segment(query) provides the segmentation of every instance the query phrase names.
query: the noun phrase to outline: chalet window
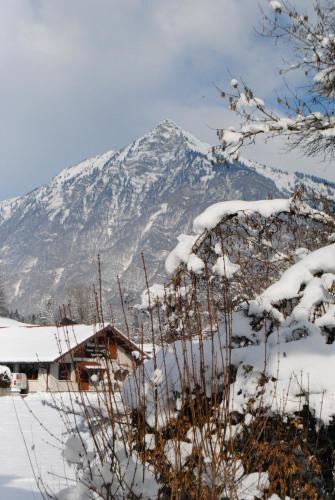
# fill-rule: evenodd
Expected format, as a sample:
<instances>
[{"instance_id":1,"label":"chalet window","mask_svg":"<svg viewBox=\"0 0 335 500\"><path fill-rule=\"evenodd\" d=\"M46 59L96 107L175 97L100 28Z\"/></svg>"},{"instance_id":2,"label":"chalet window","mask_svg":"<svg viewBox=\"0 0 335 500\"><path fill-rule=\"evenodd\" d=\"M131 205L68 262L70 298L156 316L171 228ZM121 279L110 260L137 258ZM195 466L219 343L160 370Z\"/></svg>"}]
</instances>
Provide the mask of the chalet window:
<instances>
[{"instance_id":1,"label":"chalet window","mask_svg":"<svg viewBox=\"0 0 335 500\"><path fill-rule=\"evenodd\" d=\"M90 358L94 358L95 356L96 348L96 344L94 340L93 341L89 341L85 344L84 353L83 357Z\"/></svg>"},{"instance_id":2,"label":"chalet window","mask_svg":"<svg viewBox=\"0 0 335 500\"><path fill-rule=\"evenodd\" d=\"M59 366L59 372L58 379L61 380L67 381L71 380L71 363L60 363Z\"/></svg>"},{"instance_id":3,"label":"chalet window","mask_svg":"<svg viewBox=\"0 0 335 500\"><path fill-rule=\"evenodd\" d=\"M27 375L27 379L30 380L36 380L38 379L39 365L38 363L25 363L19 365L19 373L24 373Z\"/></svg>"},{"instance_id":4,"label":"chalet window","mask_svg":"<svg viewBox=\"0 0 335 500\"><path fill-rule=\"evenodd\" d=\"M90 341L87 342L85 346L85 357L92 358L102 357L105 355L106 351L106 342L104 338L95 338L94 340Z\"/></svg>"}]
</instances>

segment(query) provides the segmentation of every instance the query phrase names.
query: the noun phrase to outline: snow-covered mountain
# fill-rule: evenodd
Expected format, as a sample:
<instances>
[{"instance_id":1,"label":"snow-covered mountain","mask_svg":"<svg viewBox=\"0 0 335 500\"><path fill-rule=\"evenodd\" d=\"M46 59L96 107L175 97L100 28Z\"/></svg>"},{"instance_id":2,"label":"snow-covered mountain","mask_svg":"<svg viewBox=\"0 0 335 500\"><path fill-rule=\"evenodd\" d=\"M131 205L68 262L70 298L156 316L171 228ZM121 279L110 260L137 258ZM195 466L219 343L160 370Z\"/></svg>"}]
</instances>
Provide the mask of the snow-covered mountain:
<instances>
[{"instance_id":1,"label":"snow-covered mountain","mask_svg":"<svg viewBox=\"0 0 335 500\"><path fill-rule=\"evenodd\" d=\"M297 184L303 183L328 196L335 196L335 185L321 179L298 173L291 174L243 160L228 165L213 163L210 145L203 143L170 121L164 121L149 133L118 152L111 151L61 171L50 184L39 188L22 197L0 202L0 266L3 273L11 309L17 308L23 312L37 311L43 297L52 296L61 304L64 299L64 291L74 285L91 284L96 280L96 256L100 253L103 270L103 282L109 302L119 302L115 276L119 275L124 289L136 293L144 288L144 275L141 262L141 252L145 256L149 278L158 281L164 280L164 258L174 246L177 234L190 231L192 222L196 215L214 202L231 199L254 199L265 198L270 194L276 197L287 196Z\"/></svg>"}]
</instances>

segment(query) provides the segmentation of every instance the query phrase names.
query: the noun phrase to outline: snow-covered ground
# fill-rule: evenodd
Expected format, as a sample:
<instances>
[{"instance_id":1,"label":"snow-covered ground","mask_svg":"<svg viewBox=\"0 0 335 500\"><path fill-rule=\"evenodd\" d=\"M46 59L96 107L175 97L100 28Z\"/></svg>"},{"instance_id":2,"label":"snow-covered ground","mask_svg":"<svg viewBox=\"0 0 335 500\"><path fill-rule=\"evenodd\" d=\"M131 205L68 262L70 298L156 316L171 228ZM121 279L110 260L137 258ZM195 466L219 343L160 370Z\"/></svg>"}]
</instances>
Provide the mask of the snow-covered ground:
<instances>
[{"instance_id":1,"label":"snow-covered ground","mask_svg":"<svg viewBox=\"0 0 335 500\"><path fill-rule=\"evenodd\" d=\"M42 477L45 484L54 492L70 483L74 475L74 471L65 462L61 454L62 444L57 439L62 441L67 440L63 434L66 429L56 409L52 407L53 399L50 394L32 394L23 399L19 396L8 396L0 397L0 499L7 500L38 500L42 498L38 490L34 475ZM69 400L69 395L63 395L64 404ZM48 432L42 427L38 420L48 428ZM29 460L27 449L30 456Z\"/></svg>"}]
</instances>

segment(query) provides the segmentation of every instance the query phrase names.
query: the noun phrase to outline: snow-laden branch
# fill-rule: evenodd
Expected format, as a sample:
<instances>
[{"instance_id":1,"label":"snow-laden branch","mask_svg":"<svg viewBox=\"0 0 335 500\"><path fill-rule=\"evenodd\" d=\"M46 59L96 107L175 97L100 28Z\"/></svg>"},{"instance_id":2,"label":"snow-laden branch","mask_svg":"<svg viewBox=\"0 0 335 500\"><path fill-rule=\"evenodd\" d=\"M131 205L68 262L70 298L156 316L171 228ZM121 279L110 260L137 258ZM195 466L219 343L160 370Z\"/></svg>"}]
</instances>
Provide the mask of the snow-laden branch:
<instances>
[{"instance_id":1,"label":"snow-laden branch","mask_svg":"<svg viewBox=\"0 0 335 500\"><path fill-rule=\"evenodd\" d=\"M229 109L238 115L241 124L238 128L230 127L219 129L217 134L223 148L230 156L238 156L240 148L254 142L259 134L269 139L279 136L288 136L293 147L303 147L308 154L324 153L332 155L334 151L335 137L334 97L335 93L335 8L322 6L322 2L316 1L313 19L301 14L287 2L272 1L268 3L274 12L274 17L263 12L264 23L261 35L279 40L287 39L290 44L294 61L281 71L281 74L300 69L308 80L304 88L304 95L301 99L296 93L290 90L290 98L278 98L277 102L280 107L278 111L267 105L246 85L233 78L230 83L231 91L220 90L220 94L227 102Z\"/></svg>"}]
</instances>

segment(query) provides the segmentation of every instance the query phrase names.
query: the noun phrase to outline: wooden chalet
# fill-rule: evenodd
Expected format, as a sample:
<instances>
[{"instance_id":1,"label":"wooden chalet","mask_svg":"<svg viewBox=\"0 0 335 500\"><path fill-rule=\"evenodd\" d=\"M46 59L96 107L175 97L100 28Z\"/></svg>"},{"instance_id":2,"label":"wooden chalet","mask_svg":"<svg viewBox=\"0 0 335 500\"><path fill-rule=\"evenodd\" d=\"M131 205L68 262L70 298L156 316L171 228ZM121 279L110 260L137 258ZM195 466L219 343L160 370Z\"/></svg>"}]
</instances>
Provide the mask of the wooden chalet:
<instances>
[{"instance_id":1,"label":"wooden chalet","mask_svg":"<svg viewBox=\"0 0 335 500\"><path fill-rule=\"evenodd\" d=\"M8 320L8 326L3 317L0 326L0 364L8 366L12 372L27 373L29 391L86 391L95 390L97 386L102 386L107 379L116 385L135 369L148 355L143 351L117 328L109 324L103 327L83 325L68 325L60 327L52 326L32 326Z\"/></svg>"}]
</instances>

